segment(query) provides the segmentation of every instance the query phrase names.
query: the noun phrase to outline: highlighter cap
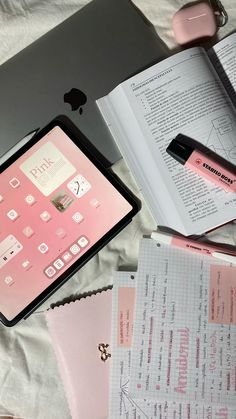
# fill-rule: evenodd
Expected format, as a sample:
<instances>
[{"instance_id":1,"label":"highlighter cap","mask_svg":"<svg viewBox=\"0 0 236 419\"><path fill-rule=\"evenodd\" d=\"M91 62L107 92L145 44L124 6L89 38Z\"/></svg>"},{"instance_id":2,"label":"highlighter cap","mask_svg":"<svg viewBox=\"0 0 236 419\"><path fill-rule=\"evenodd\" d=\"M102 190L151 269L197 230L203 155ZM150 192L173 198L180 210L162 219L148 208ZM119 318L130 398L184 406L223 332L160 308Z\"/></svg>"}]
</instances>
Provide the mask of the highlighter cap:
<instances>
[{"instance_id":1,"label":"highlighter cap","mask_svg":"<svg viewBox=\"0 0 236 419\"><path fill-rule=\"evenodd\" d=\"M184 165L194 150L190 145L187 145L181 142L180 139L186 137L180 134L174 139L173 139L169 145L166 150L168 154L181 164Z\"/></svg>"}]
</instances>

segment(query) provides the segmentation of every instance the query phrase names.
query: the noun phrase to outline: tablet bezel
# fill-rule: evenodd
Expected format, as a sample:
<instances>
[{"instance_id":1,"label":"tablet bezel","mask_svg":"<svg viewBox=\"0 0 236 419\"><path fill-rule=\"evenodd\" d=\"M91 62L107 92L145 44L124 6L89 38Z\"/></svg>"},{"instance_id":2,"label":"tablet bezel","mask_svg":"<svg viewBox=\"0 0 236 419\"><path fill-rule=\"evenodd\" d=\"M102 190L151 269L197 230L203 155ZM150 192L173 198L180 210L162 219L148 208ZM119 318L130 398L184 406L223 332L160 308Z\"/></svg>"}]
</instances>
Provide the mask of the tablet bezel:
<instances>
[{"instance_id":1,"label":"tablet bezel","mask_svg":"<svg viewBox=\"0 0 236 419\"><path fill-rule=\"evenodd\" d=\"M90 248L64 272L56 279L28 305L16 316L12 320L8 320L0 311L0 321L6 326L13 326L23 319L25 319L60 287L70 278L96 254L131 221L133 217L141 208L141 202L133 194L109 169L105 168L101 162L97 158L95 153L90 151L88 147L89 141L67 117L61 116L56 118L52 121L25 144L3 163L0 165L0 173L2 173L33 146L37 143L49 132L56 126L60 127L72 141L96 167L115 188L116 188L132 207L131 211L124 217ZM92 149L94 152L94 148L92 145Z\"/></svg>"}]
</instances>

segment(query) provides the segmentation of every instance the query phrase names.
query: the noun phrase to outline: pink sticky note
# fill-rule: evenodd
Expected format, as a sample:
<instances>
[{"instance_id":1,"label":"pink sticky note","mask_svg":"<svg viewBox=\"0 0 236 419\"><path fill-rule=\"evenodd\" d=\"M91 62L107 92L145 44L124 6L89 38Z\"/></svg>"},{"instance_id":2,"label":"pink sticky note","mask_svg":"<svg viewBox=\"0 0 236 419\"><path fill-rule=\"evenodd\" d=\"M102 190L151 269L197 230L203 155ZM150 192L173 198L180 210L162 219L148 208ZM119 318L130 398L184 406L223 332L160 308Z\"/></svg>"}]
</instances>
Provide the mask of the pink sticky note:
<instances>
[{"instance_id":1,"label":"pink sticky note","mask_svg":"<svg viewBox=\"0 0 236 419\"><path fill-rule=\"evenodd\" d=\"M210 279L209 302L209 313L208 317L210 323L225 324L232 324L236 325L236 267L216 265L212 265L210 272Z\"/></svg>"},{"instance_id":2,"label":"pink sticky note","mask_svg":"<svg viewBox=\"0 0 236 419\"><path fill-rule=\"evenodd\" d=\"M130 288L124 287L126 288L119 288L118 293L118 334L117 338L118 346L131 347L132 343L133 325L134 320L133 315L134 315L135 295L135 288Z\"/></svg>"}]
</instances>

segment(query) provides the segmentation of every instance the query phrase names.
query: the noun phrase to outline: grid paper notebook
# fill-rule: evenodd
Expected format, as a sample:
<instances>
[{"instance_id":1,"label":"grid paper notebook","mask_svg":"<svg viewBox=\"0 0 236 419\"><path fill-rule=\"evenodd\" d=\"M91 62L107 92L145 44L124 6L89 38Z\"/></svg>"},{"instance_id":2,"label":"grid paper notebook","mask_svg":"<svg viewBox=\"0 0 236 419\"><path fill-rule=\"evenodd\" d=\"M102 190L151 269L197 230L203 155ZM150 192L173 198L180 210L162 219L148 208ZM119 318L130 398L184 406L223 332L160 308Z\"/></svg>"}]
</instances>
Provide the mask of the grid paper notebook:
<instances>
[{"instance_id":1,"label":"grid paper notebook","mask_svg":"<svg viewBox=\"0 0 236 419\"><path fill-rule=\"evenodd\" d=\"M178 401L157 400L134 399L130 393L129 386L130 378L132 374L131 360L132 348L132 340L134 320L135 302L136 287L135 274L128 272L115 272L114 277L114 283L112 297L112 364L110 382L109 419L131 419L135 418L144 419L152 419L156 418L161 419L165 418L172 419L183 419L187 417L193 419L198 419L206 417L206 414L213 410L211 407L197 404ZM213 411L214 415L217 412Z\"/></svg>"},{"instance_id":2,"label":"grid paper notebook","mask_svg":"<svg viewBox=\"0 0 236 419\"><path fill-rule=\"evenodd\" d=\"M216 407L216 415L211 417L236 418L236 327L233 323L233 316L229 316L226 309L229 305L233 311L236 301L236 294L232 294L232 289L236 290L236 267L210 257L197 255L187 251L160 244L151 239L142 239L140 247L139 263L136 278L137 283L136 306L131 365L130 392L133 398L155 400L173 400L191 403L195 402L209 404Z\"/></svg>"},{"instance_id":3,"label":"grid paper notebook","mask_svg":"<svg viewBox=\"0 0 236 419\"><path fill-rule=\"evenodd\" d=\"M135 274L130 272L115 272L114 275L112 301L112 363L110 380L109 409L109 419L120 419L124 418L128 419L141 417L147 419L153 418L157 403L143 400L136 400L131 397L129 390L129 384L131 372L131 359L132 343L133 327L135 304L136 284L135 279Z\"/></svg>"}]
</instances>

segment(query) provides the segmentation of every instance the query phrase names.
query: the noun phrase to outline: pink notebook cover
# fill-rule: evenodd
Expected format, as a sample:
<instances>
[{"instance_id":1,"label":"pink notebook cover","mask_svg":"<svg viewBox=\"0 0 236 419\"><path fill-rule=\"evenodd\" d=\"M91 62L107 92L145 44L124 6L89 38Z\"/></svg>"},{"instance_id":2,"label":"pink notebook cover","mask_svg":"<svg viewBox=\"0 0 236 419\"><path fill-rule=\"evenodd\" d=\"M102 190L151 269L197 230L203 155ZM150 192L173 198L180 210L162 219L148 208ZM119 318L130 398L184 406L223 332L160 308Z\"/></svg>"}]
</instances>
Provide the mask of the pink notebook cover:
<instances>
[{"instance_id":1,"label":"pink notebook cover","mask_svg":"<svg viewBox=\"0 0 236 419\"><path fill-rule=\"evenodd\" d=\"M109 372L111 361L109 354L111 354L111 321L112 299L112 290L107 290L71 303L56 307L46 312L46 319L52 339L59 367L72 417L74 419L103 419L108 418L109 400ZM107 343L110 347L104 347ZM99 344L103 345L98 348Z\"/></svg>"}]
</instances>

